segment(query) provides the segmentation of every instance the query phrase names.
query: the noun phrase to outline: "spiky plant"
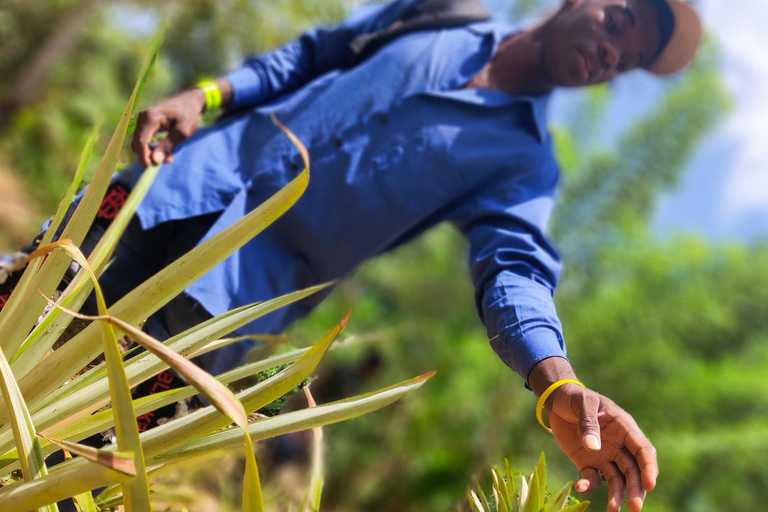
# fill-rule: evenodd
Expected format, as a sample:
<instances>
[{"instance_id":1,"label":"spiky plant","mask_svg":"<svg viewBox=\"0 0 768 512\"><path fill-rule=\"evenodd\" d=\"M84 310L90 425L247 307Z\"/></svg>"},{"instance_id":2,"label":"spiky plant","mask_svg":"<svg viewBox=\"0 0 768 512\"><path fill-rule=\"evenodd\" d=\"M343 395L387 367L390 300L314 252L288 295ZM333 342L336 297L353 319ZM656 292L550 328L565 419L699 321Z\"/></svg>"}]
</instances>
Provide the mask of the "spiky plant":
<instances>
[{"instance_id":1,"label":"spiky plant","mask_svg":"<svg viewBox=\"0 0 768 512\"><path fill-rule=\"evenodd\" d=\"M93 220L114 171L139 96L160 48L157 40L103 158L82 200L57 241L51 241L76 191L94 147L95 133L88 141L74 180L38 250L30 256L23 274L0 317L0 511L57 510L55 502L73 496L82 510L104 510L122 504L126 512L150 512L152 499L147 478L177 462L224 449L245 449L246 467L242 510L263 511L260 483L252 446L254 441L348 419L385 406L422 385L430 374L366 395L251 422L248 416L288 393L307 379L347 322L348 315L314 346L258 361L214 377L188 360L223 344L221 337L265 314L323 289L323 285L227 312L160 343L137 328L147 318L274 221L300 197L309 182L309 163L305 147L285 128L286 135L300 148L307 168L291 183L234 225L192 250L107 309L97 281L135 210L158 171L159 165L148 168L96 248L86 259L78 248ZM201 392L212 405L140 434L135 417ZM129 389L171 367L192 385L133 399ZM78 443L82 439L114 427L117 443L98 450ZM284 369L235 394L226 385L284 364ZM116 340L123 333L147 349L146 355L124 360ZM48 304L73 258L82 267L52 308ZM75 315L92 323L54 351L50 352ZM76 313L93 290L99 302L99 316L85 319ZM63 448L79 456L49 469L44 457ZM315 470L311 487L311 508L316 509L322 480L320 470ZM90 490L107 486L95 501ZM82 370L103 353L104 362Z\"/></svg>"},{"instance_id":2,"label":"spiky plant","mask_svg":"<svg viewBox=\"0 0 768 512\"><path fill-rule=\"evenodd\" d=\"M508 460L505 459L504 473L496 466L491 470L493 482L493 501L488 500L479 486L476 492L471 489L468 493L469 504L473 512L583 512L590 505L589 501L580 502L570 496L570 490L573 482L568 482L553 496L547 490L545 457L542 451L539 463L533 473L527 478L519 472L512 472Z\"/></svg>"}]
</instances>

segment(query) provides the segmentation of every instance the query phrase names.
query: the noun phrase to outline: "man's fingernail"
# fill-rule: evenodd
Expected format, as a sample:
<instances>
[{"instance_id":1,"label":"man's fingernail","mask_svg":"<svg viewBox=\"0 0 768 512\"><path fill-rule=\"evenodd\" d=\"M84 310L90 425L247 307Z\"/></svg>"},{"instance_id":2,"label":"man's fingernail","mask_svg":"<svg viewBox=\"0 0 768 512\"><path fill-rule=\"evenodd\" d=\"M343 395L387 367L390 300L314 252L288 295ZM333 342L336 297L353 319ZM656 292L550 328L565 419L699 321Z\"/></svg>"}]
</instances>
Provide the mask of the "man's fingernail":
<instances>
[{"instance_id":1,"label":"man's fingernail","mask_svg":"<svg viewBox=\"0 0 768 512\"><path fill-rule=\"evenodd\" d=\"M162 150L158 150L153 153L154 161L157 163L162 163L165 158L165 154Z\"/></svg>"},{"instance_id":2,"label":"man's fingernail","mask_svg":"<svg viewBox=\"0 0 768 512\"><path fill-rule=\"evenodd\" d=\"M581 484L577 484L576 489L576 491L580 493L584 493L587 489L587 485L582 483Z\"/></svg>"},{"instance_id":3,"label":"man's fingernail","mask_svg":"<svg viewBox=\"0 0 768 512\"><path fill-rule=\"evenodd\" d=\"M591 434L587 434L585 438L585 443L588 448L594 450L600 450L601 447L599 438L596 436Z\"/></svg>"}]
</instances>

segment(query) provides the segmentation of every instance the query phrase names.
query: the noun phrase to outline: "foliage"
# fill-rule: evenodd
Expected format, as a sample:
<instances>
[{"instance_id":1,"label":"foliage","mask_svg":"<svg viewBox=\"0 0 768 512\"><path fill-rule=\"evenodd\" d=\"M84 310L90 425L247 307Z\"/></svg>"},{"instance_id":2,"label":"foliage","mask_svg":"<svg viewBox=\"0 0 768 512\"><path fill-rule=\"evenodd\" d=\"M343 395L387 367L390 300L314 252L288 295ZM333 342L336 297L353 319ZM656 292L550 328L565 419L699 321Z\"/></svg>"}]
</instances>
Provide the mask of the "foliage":
<instances>
[{"instance_id":1,"label":"foliage","mask_svg":"<svg viewBox=\"0 0 768 512\"><path fill-rule=\"evenodd\" d=\"M532 474L527 479L521 474L512 472L509 462L505 459L504 473L496 466L492 467L493 487L493 501L488 500L480 487L476 492L472 490L468 493L468 499L473 512L581 512L587 509L590 502L580 502L570 496L570 490L573 482L566 483L558 492L553 495L548 491L547 482L545 457L542 451L539 463Z\"/></svg>"},{"instance_id":2,"label":"foliage","mask_svg":"<svg viewBox=\"0 0 768 512\"><path fill-rule=\"evenodd\" d=\"M57 512L56 502L73 496L81 506L111 508L122 502L126 512L151 510L149 475L179 461L227 449L245 447L245 470L242 500L243 511L263 511L264 505L252 441L331 423L369 412L390 403L423 384L432 374L337 403L293 412L281 417L250 421L248 415L272 403L305 382L349 319L349 313L313 347L246 365L214 378L188 359L222 343L218 338L269 312L325 288L319 286L221 314L162 343L140 330L138 325L193 282L263 230L296 202L309 183L308 153L294 135L275 120L301 152L306 168L293 181L230 227L195 248L126 295L108 309L98 281L130 219L159 170L159 165L148 168L96 247L86 259L77 246L84 238L110 182L135 105L159 50L159 42L147 60L94 177L57 241L51 241L77 185L71 186L38 249L9 272L24 272L0 315L0 386L4 400L0 404L0 474L12 475L20 466L23 481L7 476L0 492L0 509L10 512L36 509ZM136 416L199 393L212 404L139 435ZM130 388L171 367L191 385L132 400ZM124 333L148 351L148 356L123 360L116 333ZM74 317L95 321L48 355L50 349ZM117 444L98 449L77 443L93 434L114 427ZM282 365L282 369L235 394L226 384ZM49 298L73 259L81 268L56 302ZM62 448L80 457L67 460L49 474L44 457ZM76 312L93 289L98 303L98 316L87 317ZM313 478L311 502L316 510L323 482L319 469ZM91 153L89 142L76 175L76 184ZM111 485L94 503L91 489ZM82 371L90 360L103 353L105 361Z\"/></svg>"},{"instance_id":3,"label":"foliage","mask_svg":"<svg viewBox=\"0 0 768 512\"><path fill-rule=\"evenodd\" d=\"M692 71L673 82L654 110L608 146L601 128L612 99L612 86L590 89L576 103L572 121L553 130L563 171L562 190L551 230L566 265L556 298L572 360L583 381L630 410L658 448L661 471L658 488L649 494L644 510L652 512L704 512L722 510L762 510L768 495L768 464L762 455L768 438L768 374L767 245L712 244L682 233L660 241L647 228L657 196L675 183L687 159L725 111L726 100L714 43ZM464 240L451 226L440 226L419 240L360 268L310 317L292 327L290 336L303 345L344 315L349 304L355 304L354 321L345 331L350 337L387 339L329 352L312 391L323 402L438 368L441 372L426 389L387 410L325 428L327 464L323 494L323 508L340 512L363 510L452 510L471 475L483 473L505 452L514 468L532 466L543 448L547 453L550 478L565 482L577 476L571 464L559 452L553 439L535 425L535 399L493 354L474 311L473 292L466 270ZM157 21L173 10L177 20L146 94L149 103L203 75L221 74L245 51L259 51L290 38L317 20L338 19L349 1L256 0L149 3L137 1L121 2L120 16L105 1L80 25L74 42L53 65L35 99L17 112L0 138L4 167L11 167L32 184L29 189L52 209L96 118L117 119L140 60L144 35L121 24L125 18L146 16ZM4 35L0 67L0 95L13 90L23 67L74 8L86 1L28 2L10 0L0 10L0 31ZM539 4L554 5L552 1L518 0L518 12L530 12ZM604 490L591 497L596 511L606 507ZM99 136L96 155L101 156L108 137ZM276 483L266 474L265 492ZM221 479L218 473L202 480Z\"/></svg>"}]
</instances>

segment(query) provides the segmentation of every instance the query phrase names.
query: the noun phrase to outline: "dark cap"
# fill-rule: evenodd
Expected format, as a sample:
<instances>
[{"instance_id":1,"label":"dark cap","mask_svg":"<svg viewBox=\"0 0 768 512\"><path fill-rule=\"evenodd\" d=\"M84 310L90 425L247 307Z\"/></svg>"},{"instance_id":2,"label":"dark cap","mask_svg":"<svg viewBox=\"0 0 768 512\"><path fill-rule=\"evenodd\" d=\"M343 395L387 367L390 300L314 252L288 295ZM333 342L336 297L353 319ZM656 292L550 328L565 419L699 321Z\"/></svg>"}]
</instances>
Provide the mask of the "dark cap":
<instances>
[{"instance_id":1,"label":"dark cap","mask_svg":"<svg viewBox=\"0 0 768 512\"><path fill-rule=\"evenodd\" d=\"M660 36L660 47L656 54L645 68L657 75L668 75L678 72L693 60L700 45L702 33L702 26L699 16L691 6L680 0L647 0L657 11Z\"/></svg>"}]
</instances>

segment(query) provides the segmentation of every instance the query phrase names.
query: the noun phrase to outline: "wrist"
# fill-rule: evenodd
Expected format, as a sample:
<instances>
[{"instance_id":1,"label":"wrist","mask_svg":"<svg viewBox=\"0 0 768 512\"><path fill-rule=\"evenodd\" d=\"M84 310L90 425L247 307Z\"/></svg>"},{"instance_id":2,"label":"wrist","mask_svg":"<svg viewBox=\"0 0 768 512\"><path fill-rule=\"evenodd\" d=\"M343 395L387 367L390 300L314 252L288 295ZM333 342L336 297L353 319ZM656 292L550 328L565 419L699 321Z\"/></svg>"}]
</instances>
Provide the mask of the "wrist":
<instances>
[{"instance_id":1,"label":"wrist","mask_svg":"<svg viewBox=\"0 0 768 512\"><path fill-rule=\"evenodd\" d=\"M198 82L196 86L189 91L195 91L196 96L196 100L200 106L200 113L210 110L226 109L232 103L234 92L232 85L228 80L222 78L214 81L210 80L205 80Z\"/></svg>"},{"instance_id":2,"label":"wrist","mask_svg":"<svg viewBox=\"0 0 768 512\"><path fill-rule=\"evenodd\" d=\"M535 365L529 374L528 379L529 386L537 396L541 396L550 386L556 382L569 379L578 380L578 378L570 363L566 358L560 357L551 357L541 361ZM552 396L550 396L546 404L548 408L551 403ZM567 384L562 387L572 386L574 384Z\"/></svg>"}]
</instances>

